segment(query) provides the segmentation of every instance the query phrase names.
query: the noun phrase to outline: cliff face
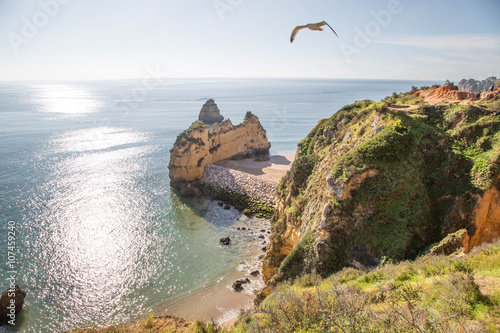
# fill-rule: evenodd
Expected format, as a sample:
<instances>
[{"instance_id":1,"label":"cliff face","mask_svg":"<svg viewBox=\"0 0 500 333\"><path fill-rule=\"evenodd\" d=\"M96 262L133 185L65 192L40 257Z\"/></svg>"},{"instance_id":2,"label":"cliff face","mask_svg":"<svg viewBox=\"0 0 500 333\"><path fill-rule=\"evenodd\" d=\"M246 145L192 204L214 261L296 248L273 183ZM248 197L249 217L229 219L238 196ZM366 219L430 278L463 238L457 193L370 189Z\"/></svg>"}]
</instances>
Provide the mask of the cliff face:
<instances>
[{"instance_id":1,"label":"cliff face","mask_svg":"<svg viewBox=\"0 0 500 333\"><path fill-rule=\"evenodd\" d=\"M468 80L462 79L458 84L458 89L461 91L474 93L490 91L492 86L494 86L500 83L500 80L497 79L497 77L488 77L487 79L483 80L468 79Z\"/></svg>"},{"instance_id":2,"label":"cliff face","mask_svg":"<svg viewBox=\"0 0 500 333\"><path fill-rule=\"evenodd\" d=\"M468 252L475 247L484 243L490 243L500 238L500 171L496 176L491 187L485 192L473 214L473 225L475 229L474 234L466 238L465 243L465 252Z\"/></svg>"},{"instance_id":3,"label":"cliff face","mask_svg":"<svg viewBox=\"0 0 500 333\"><path fill-rule=\"evenodd\" d=\"M386 98L392 103L363 101L344 107L330 118L321 120L305 139L300 142L292 168L279 184L280 192L274 219L272 241L264 259L263 274L266 280L277 281L309 272L327 275L346 266L374 265L383 261L414 258L426 248L451 233L466 228L471 236L483 225L492 226L491 219L497 219L499 203L495 178L500 154L500 108L497 102L485 102L480 105L462 105L457 103L438 105L401 105L402 102L414 104L424 103L423 96L430 91L423 91L418 94L408 93ZM474 224L473 219L491 222ZM448 87L440 90L457 91Z\"/></svg>"},{"instance_id":4,"label":"cliff face","mask_svg":"<svg viewBox=\"0 0 500 333\"><path fill-rule=\"evenodd\" d=\"M250 112L248 112L245 117L243 123L236 126L233 125L229 119L224 121L220 124L216 123L211 128L200 121L194 122L189 129L179 135L170 153L169 174L172 186L180 190L183 195L193 195L190 190L186 190L191 182L197 181L202 178L205 165L209 163L213 164L225 159L249 157L256 155L268 154L270 147L270 143L266 136L266 132L260 123L257 117Z\"/></svg>"}]
</instances>

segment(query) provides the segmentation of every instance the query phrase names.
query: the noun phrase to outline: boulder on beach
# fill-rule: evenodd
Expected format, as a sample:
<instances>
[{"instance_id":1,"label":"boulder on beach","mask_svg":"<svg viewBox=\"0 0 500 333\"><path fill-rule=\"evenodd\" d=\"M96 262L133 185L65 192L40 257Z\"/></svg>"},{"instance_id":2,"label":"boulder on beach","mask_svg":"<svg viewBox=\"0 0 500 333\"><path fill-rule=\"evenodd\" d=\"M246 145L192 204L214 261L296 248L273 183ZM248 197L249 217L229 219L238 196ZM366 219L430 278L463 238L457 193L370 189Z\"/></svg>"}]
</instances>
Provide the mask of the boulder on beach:
<instances>
[{"instance_id":1,"label":"boulder on beach","mask_svg":"<svg viewBox=\"0 0 500 333\"><path fill-rule=\"evenodd\" d=\"M250 273L251 276L256 277L260 275L260 272L257 270L253 271Z\"/></svg>"},{"instance_id":2,"label":"boulder on beach","mask_svg":"<svg viewBox=\"0 0 500 333\"><path fill-rule=\"evenodd\" d=\"M199 120L203 121L203 122L211 124L216 123L221 123L224 119L224 118L220 113L220 111L213 99L209 99L203 106L200 112L199 116Z\"/></svg>"},{"instance_id":3,"label":"boulder on beach","mask_svg":"<svg viewBox=\"0 0 500 333\"><path fill-rule=\"evenodd\" d=\"M250 283L250 280L247 278L243 278L245 279L239 279L233 283L232 287L235 291L240 292L243 290L243 286L241 285L245 284Z\"/></svg>"},{"instance_id":4,"label":"boulder on beach","mask_svg":"<svg viewBox=\"0 0 500 333\"><path fill-rule=\"evenodd\" d=\"M21 289L17 284L14 289L8 289L2 293L0 300L0 325L4 325L8 323L9 320L15 318L15 314L22 310L24 303L24 299L26 296L26 292Z\"/></svg>"},{"instance_id":5,"label":"boulder on beach","mask_svg":"<svg viewBox=\"0 0 500 333\"><path fill-rule=\"evenodd\" d=\"M224 237L226 238L221 238L220 241L221 244L224 245L229 245L231 241L230 237Z\"/></svg>"}]
</instances>

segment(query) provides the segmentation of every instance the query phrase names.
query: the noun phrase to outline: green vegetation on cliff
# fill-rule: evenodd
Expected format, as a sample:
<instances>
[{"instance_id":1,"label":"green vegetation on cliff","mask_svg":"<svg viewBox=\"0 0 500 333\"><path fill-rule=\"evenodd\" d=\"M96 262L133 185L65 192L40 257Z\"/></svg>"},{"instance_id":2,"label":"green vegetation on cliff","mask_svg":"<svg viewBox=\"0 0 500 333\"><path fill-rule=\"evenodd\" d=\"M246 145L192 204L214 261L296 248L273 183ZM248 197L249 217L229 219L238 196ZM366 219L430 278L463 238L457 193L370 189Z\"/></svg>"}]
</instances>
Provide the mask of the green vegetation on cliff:
<instances>
[{"instance_id":1,"label":"green vegetation on cliff","mask_svg":"<svg viewBox=\"0 0 500 333\"><path fill-rule=\"evenodd\" d=\"M211 127L203 122L204 121L198 120L192 123L189 128L178 135L176 139L176 144L179 144L182 139L184 138L188 139L188 140L193 138L190 137L191 133L192 133L200 129L202 129L206 127Z\"/></svg>"},{"instance_id":2,"label":"green vegetation on cliff","mask_svg":"<svg viewBox=\"0 0 500 333\"><path fill-rule=\"evenodd\" d=\"M274 282L308 273L316 273L326 276L354 263L372 266L384 261L396 261L415 258L430 245L440 240L448 234L464 228L472 235L474 231L471 217L480 197L491 184L493 178L499 172L500 142L500 110L495 106L497 102L469 105L455 103L439 105L425 105L421 97L414 97L413 92L396 94L378 103L366 100L345 106L330 118L321 120L305 139L298 144L297 157L289 173L280 182L280 205L284 208L277 213L271 249L267 254L265 266L274 267ZM287 258L281 250L285 245L289 247L291 242L296 246ZM290 235L296 235L297 240L292 240Z\"/></svg>"}]
</instances>

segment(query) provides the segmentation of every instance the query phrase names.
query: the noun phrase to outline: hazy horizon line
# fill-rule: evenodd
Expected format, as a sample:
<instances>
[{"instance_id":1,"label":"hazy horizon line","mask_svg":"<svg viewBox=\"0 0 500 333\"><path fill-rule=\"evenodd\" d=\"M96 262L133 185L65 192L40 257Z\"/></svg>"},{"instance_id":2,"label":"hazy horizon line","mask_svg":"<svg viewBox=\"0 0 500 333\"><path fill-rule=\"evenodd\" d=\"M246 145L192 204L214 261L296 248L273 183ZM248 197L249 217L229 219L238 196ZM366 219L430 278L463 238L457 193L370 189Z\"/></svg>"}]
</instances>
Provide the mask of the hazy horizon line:
<instances>
[{"instance_id":1,"label":"hazy horizon line","mask_svg":"<svg viewBox=\"0 0 500 333\"><path fill-rule=\"evenodd\" d=\"M247 79L274 80L278 79L282 80L286 79L293 80L359 80L386 81L441 81L445 82L447 80L453 81L458 79L453 79L445 78L447 79L437 78L421 79L399 78L368 78L346 77L268 77L238 77L196 76L187 76L185 77L159 77L158 80L178 80L201 79L218 79L222 80ZM101 81L112 81L135 80L140 80L145 79L142 77L128 77L124 78L83 78L79 79L75 78L71 79L7 79L0 79L0 83L27 82L78 82ZM482 80L495 75L491 75L483 78L472 78L478 80ZM462 79L470 79L468 78L459 78Z\"/></svg>"}]
</instances>

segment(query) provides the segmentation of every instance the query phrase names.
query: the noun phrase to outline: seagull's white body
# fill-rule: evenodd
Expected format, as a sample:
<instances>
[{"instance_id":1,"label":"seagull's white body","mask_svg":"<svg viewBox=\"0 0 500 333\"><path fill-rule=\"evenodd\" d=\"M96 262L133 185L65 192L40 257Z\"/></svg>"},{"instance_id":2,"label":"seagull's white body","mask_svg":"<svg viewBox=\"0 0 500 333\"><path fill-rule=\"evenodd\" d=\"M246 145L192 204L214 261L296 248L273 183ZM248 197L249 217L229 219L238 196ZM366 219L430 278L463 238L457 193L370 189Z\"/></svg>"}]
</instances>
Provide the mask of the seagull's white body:
<instances>
[{"instance_id":1,"label":"seagull's white body","mask_svg":"<svg viewBox=\"0 0 500 333\"><path fill-rule=\"evenodd\" d=\"M321 28L325 25L327 25L335 34L338 38L337 34L330 25L325 21L320 21L322 22L315 23L311 23L306 25L302 25L295 27L292 33L290 40L291 44L294 41L295 37L300 30L307 28L314 31L322 31L325 29Z\"/></svg>"},{"instance_id":2,"label":"seagull's white body","mask_svg":"<svg viewBox=\"0 0 500 333\"><path fill-rule=\"evenodd\" d=\"M323 29L321 27L320 23L310 23L305 26L311 30L316 30L323 31ZM323 23L322 21L321 23Z\"/></svg>"}]
</instances>

